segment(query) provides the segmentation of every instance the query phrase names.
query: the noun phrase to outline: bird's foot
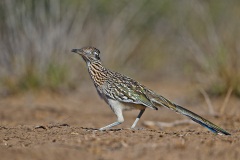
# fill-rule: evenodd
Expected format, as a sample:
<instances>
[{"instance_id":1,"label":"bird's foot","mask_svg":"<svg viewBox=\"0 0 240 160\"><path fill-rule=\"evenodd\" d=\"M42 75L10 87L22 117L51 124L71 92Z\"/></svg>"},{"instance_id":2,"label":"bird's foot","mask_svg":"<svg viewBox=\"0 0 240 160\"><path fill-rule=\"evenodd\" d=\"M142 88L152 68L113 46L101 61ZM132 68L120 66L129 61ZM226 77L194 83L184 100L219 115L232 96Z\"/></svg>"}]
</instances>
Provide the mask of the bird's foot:
<instances>
[{"instance_id":1,"label":"bird's foot","mask_svg":"<svg viewBox=\"0 0 240 160\"><path fill-rule=\"evenodd\" d=\"M100 131L117 131L124 130L122 128L110 129L112 128L104 129L100 128L100 129L97 130Z\"/></svg>"}]
</instances>

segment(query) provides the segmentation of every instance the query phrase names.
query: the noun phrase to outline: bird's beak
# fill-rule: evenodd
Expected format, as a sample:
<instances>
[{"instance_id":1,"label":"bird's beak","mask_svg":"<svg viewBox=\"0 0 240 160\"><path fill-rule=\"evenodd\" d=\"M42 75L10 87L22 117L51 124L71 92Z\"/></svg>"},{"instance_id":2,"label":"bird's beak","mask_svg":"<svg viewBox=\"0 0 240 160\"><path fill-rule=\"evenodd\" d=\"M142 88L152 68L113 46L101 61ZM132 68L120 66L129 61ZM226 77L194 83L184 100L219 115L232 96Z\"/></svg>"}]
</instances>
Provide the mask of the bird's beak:
<instances>
[{"instance_id":1,"label":"bird's beak","mask_svg":"<svg viewBox=\"0 0 240 160\"><path fill-rule=\"evenodd\" d=\"M72 49L71 52L78 53L79 54L83 53L83 50L81 49Z\"/></svg>"}]
</instances>

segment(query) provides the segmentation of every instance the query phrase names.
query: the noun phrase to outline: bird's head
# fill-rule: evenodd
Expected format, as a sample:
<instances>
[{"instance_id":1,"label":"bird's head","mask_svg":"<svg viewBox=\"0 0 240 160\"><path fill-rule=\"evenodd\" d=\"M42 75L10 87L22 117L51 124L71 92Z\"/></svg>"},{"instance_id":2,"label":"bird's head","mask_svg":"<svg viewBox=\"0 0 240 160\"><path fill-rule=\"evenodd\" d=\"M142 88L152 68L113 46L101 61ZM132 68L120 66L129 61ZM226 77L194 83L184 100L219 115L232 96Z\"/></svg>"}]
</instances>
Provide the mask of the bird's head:
<instances>
[{"instance_id":1,"label":"bird's head","mask_svg":"<svg viewBox=\"0 0 240 160\"><path fill-rule=\"evenodd\" d=\"M80 55L81 55L84 60L88 63L99 61L100 61L100 52L97 48L91 47L84 47L80 49L72 49L71 51Z\"/></svg>"}]
</instances>

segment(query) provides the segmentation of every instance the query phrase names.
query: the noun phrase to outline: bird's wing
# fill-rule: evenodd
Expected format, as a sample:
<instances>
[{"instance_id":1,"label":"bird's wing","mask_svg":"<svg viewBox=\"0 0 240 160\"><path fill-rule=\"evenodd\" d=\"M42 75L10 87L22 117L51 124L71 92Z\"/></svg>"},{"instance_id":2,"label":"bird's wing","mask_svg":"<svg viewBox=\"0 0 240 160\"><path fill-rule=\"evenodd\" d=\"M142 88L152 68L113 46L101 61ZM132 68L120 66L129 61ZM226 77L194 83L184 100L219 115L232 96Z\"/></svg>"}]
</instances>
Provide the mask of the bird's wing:
<instances>
[{"instance_id":1,"label":"bird's wing","mask_svg":"<svg viewBox=\"0 0 240 160\"><path fill-rule=\"evenodd\" d=\"M153 109L157 110L158 108L154 106L152 102L149 100L145 94L145 91L143 86L137 82L130 78L119 74L115 74L113 77L109 78L109 80L105 82L102 89L104 93L108 98L115 99L122 102L131 103L140 104Z\"/></svg>"},{"instance_id":2,"label":"bird's wing","mask_svg":"<svg viewBox=\"0 0 240 160\"><path fill-rule=\"evenodd\" d=\"M157 94L150 90L146 89L145 90L146 95L155 106L162 106L168 108L188 117L194 121L207 128L211 131L217 134L230 135L230 133L229 133L223 129L209 121L202 117L196 114L191 111L180 106L170 101L162 96Z\"/></svg>"}]
</instances>

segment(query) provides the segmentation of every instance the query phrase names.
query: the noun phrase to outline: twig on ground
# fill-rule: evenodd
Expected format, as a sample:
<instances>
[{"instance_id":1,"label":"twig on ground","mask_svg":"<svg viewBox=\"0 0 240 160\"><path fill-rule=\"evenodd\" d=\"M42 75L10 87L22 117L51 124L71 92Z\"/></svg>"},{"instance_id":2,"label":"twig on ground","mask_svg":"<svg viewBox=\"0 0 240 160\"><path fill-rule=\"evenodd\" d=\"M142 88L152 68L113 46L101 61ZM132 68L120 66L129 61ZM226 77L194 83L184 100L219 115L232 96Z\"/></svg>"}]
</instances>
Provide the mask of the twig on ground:
<instances>
[{"instance_id":1,"label":"twig on ground","mask_svg":"<svg viewBox=\"0 0 240 160\"><path fill-rule=\"evenodd\" d=\"M234 88L230 87L227 92L226 96L222 105L220 109L220 114L222 115L225 111L227 105L229 101L229 99L232 93L233 89Z\"/></svg>"},{"instance_id":2,"label":"twig on ground","mask_svg":"<svg viewBox=\"0 0 240 160\"><path fill-rule=\"evenodd\" d=\"M201 87L199 87L199 90L200 92L203 96L207 104L210 115L215 116L213 117L217 117L219 115L214 111L213 106L209 97L206 91Z\"/></svg>"}]
</instances>

